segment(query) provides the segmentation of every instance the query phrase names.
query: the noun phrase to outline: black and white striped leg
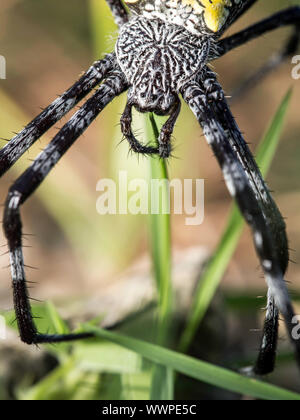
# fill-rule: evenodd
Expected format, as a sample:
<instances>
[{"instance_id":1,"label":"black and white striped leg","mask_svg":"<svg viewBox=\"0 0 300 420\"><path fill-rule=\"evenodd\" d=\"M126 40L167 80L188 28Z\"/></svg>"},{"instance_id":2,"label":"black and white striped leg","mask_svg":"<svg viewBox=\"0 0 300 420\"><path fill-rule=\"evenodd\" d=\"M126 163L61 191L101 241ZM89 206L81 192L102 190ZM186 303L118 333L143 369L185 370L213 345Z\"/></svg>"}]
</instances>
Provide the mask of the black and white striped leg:
<instances>
[{"instance_id":1,"label":"black and white striped leg","mask_svg":"<svg viewBox=\"0 0 300 420\"><path fill-rule=\"evenodd\" d=\"M172 150L171 145L171 138L174 128L176 122L180 112L181 108L181 104L179 98L178 99L178 100L174 106L168 119L162 127L158 138L159 146L159 154L161 158L168 158L170 155Z\"/></svg>"},{"instance_id":2,"label":"black and white striped leg","mask_svg":"<svg viewBox=\"0 0 300 420\"><path fill-rule=\"evenodd\" d=\"M23 173L12 186L9 191L5 206L3 226L5 235L8 241L10 257L15 309L17 321L22 341L29 344L34 343L57 342L82 338L90 336L89 334L52 335L40 334L36 329L32 316L27 290L22 248L22 225L20 213L20 208L42 182L54 166L109 102L110 102L118 95L127 89L127 84L121 71L115 70L110 75L97 91L82 107L58 133L45 149L36 159L32 165Z\"/></svg>"},{"instance_id":3,"label":"black and white striped leg","mask_svg":"<svg viewBox=\"0 0 300 420\"><path fill-rule=\"evenodd\" d=\"M134 135L132 131L132 105L127 102L125 109L122 115L120 120L121 128L122 133L129 143L131 150L136 153L141 154L149 155L154 154L158 154L158 148L141 144Z\"/></svg>"},{"instance_id":4,"label":"black and white striped leg","mask_svg":"<svg viewBox=\"0 0 300 420\"><path fill-rule=\"evenodd\" d=\"M222 27L222 29L218 34L218 35L222 35L225 30L233 24L251 8L258 0L243 0L245 1L235 2L237 3L235 7L235 13L231 12L226 22L226 25Z\"/></svg>"},{"instance_id":5,"label":"black and white striped leg","mask_svg":"<svg viewBox=\"0 0 300 420\"><path fill-rule=\"evenodd\" d=\"M203 129L206 138L213 150L222 169L225 180L230 193L235 199L245 219L253 231L254 243L265 275L269 290L268 309L268 317L272 317L273 328L267 320L260 356L270 370L273 365L271 358L275 358L277 335L277 328L276 324L278 319L276 311L270 312L274 302L284 318L290 338L294 346L298 363L300 364L300 340L294 340L292 333L294 313L284 279L284 275L288 264L288 246L284 221L264 182L252 155L231 113L220 86L215 80L214 87L220 92L207 97L207 89L200 80L187 84L182 90L182 96L196 116ZM256 373L267 373L265 372L258 372L260 363L257 363L255 369ZM208 68L206 77L212 78L212 73ZM213 96L220 99L212 101ZM268 347L268 352L264 351Z\"/></svg>"},{"instance_id":6,"label":"black and white striped leg","mask_svg":"<svg viewBox=\"0 0 300 420\"><path fill-rule=\"evenodd\" d=\"M277 69L282 64L289 58L294 56L298 49L300 41L300 31L295 31L290 38L282 50L272 55L265 64L264 64L256 71L245 80L238 86L236 87L230 95L231 99L230 100L231 103L243 97L247 92L251 90L256 86L269 75Z\"/></svg>"},{"instance_id":7,"label":"black and white striped leg","mask_svg":"<svg viewBox=\"0 0 300 420\"><path fill-rule=\"evenodd\" d=\"M235 101L243 96L250 90L257 85L270 74L274 71L290 57L294 56L298 49L300 41L300 31L295 31L290 38L282 50L276 53L259 69L253 74L241 83L241 85L234 89L231 95L231 101L234 100Z\"/></svg>"},{"instance_id":8,"label":"black and white striped leg","mask_svg":"<svg viewBox=\"0 0 300 420\"><path fill-rule=\"evenodd\" d=\"M96 61L89 69L75 84L59 97L50 105L44 110L19 133L6 144L0 151L0 176L4 174L35 142L38 139L68 112L73 108L95 87L103 80L107 73L115 67L116 63L115 54L109 54L102 60Z\"/></svg>"},{"instance_id":9,"label":"black and white striped leg","mask_svg":"<svg viewBox=\"0 0 300 420\"><path fill-rule=\"evenodd\" d=\"M300 20L300 6L295 6L277 13L233 35L225 38L219 41L216 46L216 55L211 59L216 59L226 54L234 49L243 45L250 41L255 39L267 33L285 26L294 26L294 32L287 44L285 48L288 51L293 51L296 47L297 42L299 42Z\"/></svg>"},{"instance_id":10,"label":"black and white striped leg","mask_svg":"<svg viewBox=\"0 0 300 420\"><path fill-rule=\"evenodd\" d=\"M234 90L231 96L232 100L236 100L245 94L246 92L254 87L272 72L276 70L284 61L295 54L299 48L300 40L300 8L295 8L291 11L283 11L284 15L288 14L289 18L282 22L287 25L294 24L295 28L293 32L281 50L271 56L266 63L253 74L251 75L239 86ZM270 18L249 28L233 36L220 41L217 47L220 57L238 46L242 45L251 39L262 34L262 29L266 24L266 32L276 28L270 26ZM296 12L292 20L290 17L296 9ZM279 23L278 17L276 15L273 19ZM282 24L280 21L280 27Z\"/></svg>"},{"instance_id":11,"label":"black and white striped leg","mask_svg":"<svg viewBox=\"0 0 300 420\"><path fill-rule=\"evenodd\" d=\"M284 276L287 268L289 256L288 253L288 242L285 229L285 224L280 213L265 184L254 159L237 126L228 108L222 107L218 101L218 120L223 122L223 126L228 128L233 135L230 137L234 148L247 174L253 175L249 178L255 189L260 193L261 203L265 217L273 223L270 226L275 240L272 247L277 247L276 254L280 267ZM253 369L254 373L260 375L266 374L273 371L276 358L277 340L278 336L279 314L276 306L274 297L269 289L266 312L266 315L260 349L257 361ZM261 239L259 235L259 229L255 230L254 239L256 244L256 248L259 249L261 244ZM210 79L214 90L221 91L221 87ZM264 265L268 264L268 260L263 253L260 257ZM219 97L215 93L214 97ZM210 75L213 72L209 71Z\"/></svg>"},{"instance_id":12,"label":"black and white striped leg","mask_svg":"<svg viewBox=\"0 0 300 420\"><path fill-rule=\"evenodd\" d=\"M106 0L106 2L110 8L113 16L116 23L119 27L126 23L128 20L128 15L127 11L121 1L122 0Z\"/></svg>"},{"instance_id":13,"label":"black and white striped leg","mask_svg":"<svg viewBox=\"0 0 300 420\"><path fill-rule=\"evenodd\" d=\"M267 303L266 313L263 332L263 335L259 352L256 362L253 368L254 374L259 375L264 375L269 373L273 371L275 366L276 359L277 345L278 339L279 317L279 312L275 304L274 298L272 295L270 290L268 290Z\"/></svg>"}]
</instances>

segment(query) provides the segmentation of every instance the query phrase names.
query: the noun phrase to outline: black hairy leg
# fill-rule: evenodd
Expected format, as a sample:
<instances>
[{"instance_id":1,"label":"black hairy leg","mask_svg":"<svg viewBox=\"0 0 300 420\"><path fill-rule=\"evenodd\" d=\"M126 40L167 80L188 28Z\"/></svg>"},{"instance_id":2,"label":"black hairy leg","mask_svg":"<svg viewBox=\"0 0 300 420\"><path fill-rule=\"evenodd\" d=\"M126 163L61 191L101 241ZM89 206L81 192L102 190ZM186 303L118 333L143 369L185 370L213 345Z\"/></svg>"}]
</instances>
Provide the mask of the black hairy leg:
<instances>
[{"instance_id":1,"label":"black hairy leg","mask_svg":"<svg viewBox=\"0 0 300 420\"><path fill-rule=\"evenodd\" d=\"M258 84L282 65L286 61L290 58L292 58L297 51L300 43L300 30L294 31L281 50L275 53L257 70L247 78L238 86L234 89L231 95L231 102L238 100L251 90L253 90Z\"/></svg>"},{"instance_id":2,"label":"black hairy leg","mask_svg":"<svg viewBox=\"0 0 300 420\"><path fill-rule=\"evenodd\" d=\"M121 26L127 22L129 17L127 12L121 0L106 0L106 2L110 8L116 24L119 26Z\"/></svg>"},{"instance_id":3,"label":"black hairy leg","mask_svg":"<svg viewBox=\"0 0 300 420\"><path fill-rule=\"evenodd\" d=\"M269 74L275 70L287 59L295 54L298 49L300 41L300 7L296 6L279 12L229 37L223 39L218 42L216 46L216 54L213 59L218 58L256 38L276 29L286 26L295 26L292 33L282 48L274 54L253 74L244 81L233 93L233 99L237 99L246 93L250 89L251 89Z\"/></svg>"},{"instance_id":4,"label":"black hairy leg","mask_svg":"<svg viewBox=\"0 0 300 420\"><path fill-rule=\"evenodd\" d=\"M149 155L154 154L158 154L158 148L142 144L137 140L132 131L132 111L133 105L127 102L125 109L122 115L120 120L122 133L129 143L131 150L136 153L141 154Z\"/></svg>"},{"instance_id":5,"label":"black hairy leg","mask_svg":"<svg viewBox=\"0 0 300 420\"><path fill-rule=\"evenodd\" d=\"M230 51L243 45L250 41L262 36L267 33L285 26L293 26L295 27L294 31L299 33L300 29L300 9L299 5L288 9L283 10L259 22L254 24L243 30L233 35L220 40L216 46L216 54L213 58L219 58Z\"/></svg>"},{"instance_id":6,"label":"black hairy leg","mask_svg":"<svg viewBox=\"0 0 300 420\"><path fill-rule=\"evenodd\" d=\"M252 155L238 128L226 102L221 88L215 80L214 87L220 93L213 96L220 98L214 101L207 97L207 88L203 84L203 80L208 78L213 79L212 71L207 70L208 75L203 75L196 81L188 83L182 90L183 97L197 118L203 129L205 137L212 148L221 167L229 192L235 199L245 219L252 229L255 247L261 263L269 289L267 316L261 348L259 356L260 361L264 360L268 370L272 370L274 365L277 337L277 327L278 315L277 311L271 309L276 306L283 315L290 338L295 348L297 359L300 364L300 342L294 339L292 334L294 313L284 279L288 261L288 246L284 221L264 182ZM254 369L255 373L267 373L258 371L262 363L258 362Z\"/></svg>"},{"instance_id":7,"label":"black hairy leg","mask_svg":"<svg viewBox=\"0 0 300 420\"><path fill-rule=\"evenodd\" d=\"M231 101L239 99L244 94L265 78L270 73L278 67L288 58L294 55L298 50L300 38L300 7L296 6L279 12L229 37L223 39L218 42L216 48L217 53L215 57L216 59L236 48L243 45L252 40L276 29L286 26L294 26L292 33L281 50L276 53L269 58L266 63L234 90L231 96ZM265 324L260 350L256 365L254 368L255 373L260 374L265 374L273 371L276 356L279 314L272 296L268 295L268 300Z\"/></svg>"},{"instance_id":8,"label":"black hairy leg","mask_svg":"<svg viewBox=\"0 0 300 420\"><path fill-rule=\"evenodd\" d=\"M259 0L244 0L246 1L237 2L235 10L235 12L230 14L227 20L225 25L223 26L221 31L218 34L218 36L221 36L224 32L227 29L231 26L241 17Z\"/></svg>"},{"instance_id":9,"label":"black hairy leg","mask_svg":"<svg viewBox=\"0 0 300 420\"><path fill-rule=\"evenodd\" d=\"M25 268L22 247L22 224L20 212L20 208L46 177L50 171L77 139L87 128L108 103L125 90L128 88L123 74L115 69L97 91L82 107L58 133L45 149L36 159L32 165L21 175L11 187L6 200L3 225L8 244L10 256L15 311L21 339L26 343L30 344L35 343L58 342L84 338L91 336L90 334L49 335L39 333L36 329L32 316L26 283Z\"/></svg>"},{"instance_id":10,"label":"black hairy leg","mask_svg":"<svg viewBox=\"0 0 300 420\"><path fill-rule=\"evenodd\" d=\"M181 104L179 98L178 100L173 107L171 113L170 117L168 119L162 127L158 137L159 147L159 154L161 158L169 158L172 150L171 145L171 137L174 130L174 127L180 112L181 108Z\"/></svg>"},{"instance_id":11,"label":"black hairy leg","mask_svg":"<svg viewBox=\"0 0 300 420\"><path fill-rule=\"evenodd\" d=\"M102 60L96 61L82 77L70 88L47 107L19 133L6 144L0 151L0 177L30 148L46 131L47 131L56 123L60 120L100 83L106 75L116 64L115 55L109 54Z\"/></svg>"},{"instance_id":12,"label":"black hairy leg","mask_svg":"<svg viewBox=\"0 0 300 420\"><path fill-rule=\"evenodd\" d=\"M257 375L263 375L271 373L274 369L276 361L277 344L278 340L279 318L279 311L275 303L274 297L269 289L268 291L266 313L264 324L263 333L261 341L261 345L259 351L255 364L253 368L253 372Z\"/></svg>"}]
</instances>

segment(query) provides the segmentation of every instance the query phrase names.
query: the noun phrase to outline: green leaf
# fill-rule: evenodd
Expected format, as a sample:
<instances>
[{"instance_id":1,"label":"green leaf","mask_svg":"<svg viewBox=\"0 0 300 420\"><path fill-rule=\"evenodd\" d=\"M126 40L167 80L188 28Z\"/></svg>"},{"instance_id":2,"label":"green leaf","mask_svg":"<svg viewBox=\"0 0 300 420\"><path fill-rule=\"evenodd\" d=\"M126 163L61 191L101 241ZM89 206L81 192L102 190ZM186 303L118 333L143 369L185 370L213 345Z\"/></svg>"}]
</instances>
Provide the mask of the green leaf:
<instances>
[{"instance_id":1,"label":"green leaf","mask_svg":"<svg viewBox=\"0 0 300 420\"><path fill-rule=\"evenodd\" d=\"M152 373L150 369L149 369L140 373L134 374L122 374L121 379L122 389L121 398L125 400L135 401L138 400L150 400L150 395L151 385Z\"/></svg>"},{"instance_id":2,"label":"green leaf","mask_svg":"<svg viewBox=\"0 0 300 420\"><path fill-rule=\"evenodd\" d=\"M152 214L150 210L150 240L154 273L158 292L158 302L159 324L158 342L162 343L165 342L172 309L172 295L171 272L171 231L169 205L168 173L165 160L155 156L148 160L150 165L149 184L155 179L161 184L161 192L160 197L155 197L151 196L151 200L149 207L151 210L151 205L155 205L152 201L154 198L158 199L157 207L159 210L159 214ZM145 117L145 131L148 142L156 146L159 133L156 121L157 118L159 125L159 118L151 114Z\"/></svg>"},{"instance_id":3,"label":"green leaf","mask_svg":"<svg viewBox=\"0 0 300 420\"><path fill-rule=\"evenodd\" d=\"M61 335L70 333L70 330L67 325L60 316L57 310L51 301L47 301L46 304L46 316L52 324L56 334L61 334Z\"/></svg>"},{"instance_id":4,"label":"green leaf","mask_svg":"<svg viewBox=\"0 0 300 420\"><path fill-rule=\"evenodd\" d=\"M120 346L112 343L104 342L100 344L98 342L94 343L91 339L86 341L78 342L73 347L73 356L75 359L79 368L85 371L113 373L139 373L142 369L142 360L139 355Z\"/></svg>"},{"instance_id":5,"label":"green leaf","mask_svg":"<svg viewBox=\"0 0 300 420\"><path fill-rule=\"evenodd\" d=\"M172 299L171 268L171 224L170 224L168 171L165 160L155 156L149 159L150 172L149 177L149 186L154 180L161 185L161 193L160 197L151 197L149 205L150 217L150 240L154 274L156 282L158 295L158 343L165 345L168 341L168 334L172 311ZM153 371L151 399L156 400L173 399L173 374L163 366L155 365ZM159 128L158 130L159 117L155 117L153 113L144 117L147 142L158 147ZM159 210L158 214L152 214L151 210L154 198L158 200L156 204ZM151 186L148 190L152 191Z\"/></svg>"},{"instance_id":6,"label":"green leaf","mask_svg":"<svg viewBox=\"0 0 300 420\"><path fill-rule=\"evenodd\" d=\"M83 328L84 331L88 331L94 333L97 338L106 339L138 353L147 359L155 363L160 364L190 377L221 388L231 391L257 398L271 400L300 400L300 394L295 393L263 382L255 379L246 377L230 371L210 364L191 357L156 345L98 328L88 326Z\"/></svg>"},{"instance_id":7,"label":"green leaf","mask_svg":"<svg viewBox=\"0 0 300 420\"><path fill-rule=\"evenodd\" d=\"M200 279L191 309L187 319L187 323L179 344L179 350L183 352L187 351L206 312L216 292L239 241L245 223L237 206L234 204L228 220L227 225L215 252L206 267ZM259 146L256 160L260 168L263 175L266 175L276 152L283 126L285 117L291 97L291 89L285 96L278 109L268 129Z\"/></svg>"},{"instance_id":8,"label":"green leaf","mask_svg":"<svg viewBox=\"0 0 300 420\"><path fill-rule=\"evenodd\" d=\"M150 400L173 400L174 398L175 375L173 369L159 364L154 365L152 380L151 393Z\"/></svg>"}]
</instances>

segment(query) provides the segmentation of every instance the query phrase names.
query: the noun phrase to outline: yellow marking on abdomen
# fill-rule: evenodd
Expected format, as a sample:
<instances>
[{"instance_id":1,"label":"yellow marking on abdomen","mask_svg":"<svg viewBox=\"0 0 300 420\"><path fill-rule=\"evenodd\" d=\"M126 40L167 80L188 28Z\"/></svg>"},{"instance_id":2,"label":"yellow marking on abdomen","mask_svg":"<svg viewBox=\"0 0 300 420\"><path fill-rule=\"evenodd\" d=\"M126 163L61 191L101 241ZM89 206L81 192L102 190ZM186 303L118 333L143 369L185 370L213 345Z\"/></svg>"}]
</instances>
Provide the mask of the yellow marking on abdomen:
<instances>
[{"instance_id":1,"label":"yellow marking on abdomen","mask_svg":"<svg viewBox=\"0 0 300 420\"><path fill-rule=\"evenodd\" d=\"M214 32L218 32L222 27L225 23L229 13L227 7L231 6L232 4L231 0L181 0L183 5L191 6L196 14L199 15L203 12L202 4L205 8L204 13L204 20L207 27Z\"/></svg>"},{"instance_id":2,"label":"yellow marking on abdomen","mask_svg":"<svg viewBox=\"0 0 300 420\"><path fill-rule=\"evenodd\" d=\"M159 0L163 3L167 3L172 4L173 9L180 8L180 5L185 6L189 6L197 17L203 14L204 22L207 28L214 32L218 32L222 28L225 23L230 12L229 13L228 7L232 6L232 0ZM125 3L130 4L138 3L142 0L125 0ZM153 4L156 2L154 0L150 0L147 2L146 0L145 4Z\"/></svg>"}]
</instances>

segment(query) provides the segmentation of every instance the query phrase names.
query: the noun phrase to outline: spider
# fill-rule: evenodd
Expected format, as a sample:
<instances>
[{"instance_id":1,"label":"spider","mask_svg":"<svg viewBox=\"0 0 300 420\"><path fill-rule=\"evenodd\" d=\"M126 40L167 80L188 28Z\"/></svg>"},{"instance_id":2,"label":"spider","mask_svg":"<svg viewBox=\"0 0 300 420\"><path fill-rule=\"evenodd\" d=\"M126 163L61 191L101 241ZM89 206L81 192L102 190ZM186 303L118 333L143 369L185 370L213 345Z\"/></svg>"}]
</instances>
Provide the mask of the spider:
<instances>
[{"instance_id":1,"label":"spider","mask_svg":"<svg viewBox=\"0 0 300 420\"><path fill-rule=\"evenodd\" d=\"M119 0L106 0L119 27L119 34L114 51L92 65L78 81L44 110L5 146L0 152L0 175L4 174L40 137L98 85L98 89L62 128L26 171L18 178L9 190L5 205L3 226L9 249L15 310L21 341L30 344L57 342L92 337L89 333L61 335L46 335L38 332L33 319L27 290L22 249L22 226L20 208L44 180L54 166L100 113L115 97L128 90L128 99L121 121L121 131L134 152L148 155L157 154L162 158L169 158L171 151L171 135L180 110L180 96L188 105L200 124L221 168L229 192L235 199L245 219L251 227L255 246L268 286L267 307L262 340L257 360L252 370L256 374L261 375L272 371L274 367L278 334L279 312L283 317L300 366L300 341L292 337L294 312L284 279L288 263L288 243L283 219L267 188L254 159L233 117L215 73L208 66L211 62L243 44L279 27L292 25L293 32L282 50L259 71L256 79L260 78L297 50L300 36L300 7L290 7L231 36L222 38L223 33L258 0L123 0L127 7ZM133 106L140 112L151 112L169 117L159 133L158 147L141 144L133 134L131 127Z\"/></svg>"}]
</instances>

